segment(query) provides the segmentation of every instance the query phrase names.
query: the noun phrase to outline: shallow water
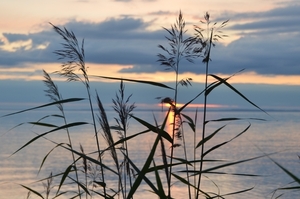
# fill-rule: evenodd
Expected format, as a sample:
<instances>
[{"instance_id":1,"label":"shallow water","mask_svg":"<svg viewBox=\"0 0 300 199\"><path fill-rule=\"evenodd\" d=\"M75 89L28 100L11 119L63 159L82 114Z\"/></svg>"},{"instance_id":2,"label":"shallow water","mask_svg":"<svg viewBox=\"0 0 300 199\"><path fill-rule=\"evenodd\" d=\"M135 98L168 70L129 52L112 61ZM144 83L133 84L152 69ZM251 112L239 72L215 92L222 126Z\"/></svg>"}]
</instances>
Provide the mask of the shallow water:
<instances>
[{"instance_id":1,"label":"shallow water","mask_svg":"<svg viewBox=\"0 0 300 199\"><path fill-rule=\"evenodd\" d=\"M213 111L208 113L208 119L215 119L227 117L252 118L263 118L268 121L247 120L232 122L210 122L207 126L207 134L211 133L220 127L226 125L219 134L207 143L206 149L230 139L242 131L251 123L250 129L243 135L208 155L206 159L220 159L230 161L237 161L277 152L269 156L299 176L300 137L300 112L270 112L271 117L261 112L225 111ZM22 184L42 192L43 188L42 184L32 182L48 177L51 171L54 174L62 172L71 162L70 152L58 147L47 159L40 173L38 174L39 168L44 157L55 145L47 140L39 139L14 155L9 156L39 133L46 132L50 128L34 126L30 124L23 124L15 128L12 128L23 122L31 122L36 121L48 114L58 114L53 110L43 111L39 110L0 119L0 192L1 198L8 198L15 199L26 198L27 191L18 184ZM214 174L209 174L204 177L202 183L202 189L206 191L219 192L224 194L254 187L251 191L239 195L229 196L225 198L272 198L272 192L277 188L285 186L293 180L284 173L267 157L263 157L244 163L218 170L219 172L252 174L261 175L256 177ZM140 169L148 155L155 137L154 133L148 133L131 140L129 146L129 155ZM86 153L96 150L92 125L86 125L70 129L74 149L79 150L79 143L83 146ZM90 122L90 112L74 110L67 113L68 122L83 121ZM153 114L161 122L165 114L158 111L138 111L134 114L153 124L154 124ZM172 190L174 198L183 199L188 197L186 187L177 182L173 186ZM185 137L188 148L188 156L192 157L193 139L193 132L186 126L185 131ZM156 198L150 191L149 187L143 183L135 198ZM67 137L64 131L50 133L47 138L60 143L67 142ZM129 135L146 129L131 119L129 130ZM296 198L299 193L291 191L275 192L275 196L284 193L283 198ZM115 186L116 182L112 175L107 173L108 184ZM46 118L45 122L57 124L63 124L56 119ZM109 165L113 164L109 156L104 156L104 162ZM178 147L175 153L176 157L182 155L182 147ZM0 116L13 111L10 110L2 110ZM115 125L111 111L107 114L111 116L111 125ZM160 161L160 149L157 153L157 165ZM205 169L215 165L205 164ZM186 112L193 118L194 112ZM197 129L200 132L202 126L198 125ZM201 117L199 113L198 117L200 125ZM164 178L164 173L160 172L161 177ZM74 188L69 185L68 190ZM33 194L30 198L36 198ZM118 135L114 134L116 140ZM154 180L153 176L148 177ZM105 144L101 142L102 147ZM185 168L177 168L180 170Z\"/></svg>"}]
</instances>

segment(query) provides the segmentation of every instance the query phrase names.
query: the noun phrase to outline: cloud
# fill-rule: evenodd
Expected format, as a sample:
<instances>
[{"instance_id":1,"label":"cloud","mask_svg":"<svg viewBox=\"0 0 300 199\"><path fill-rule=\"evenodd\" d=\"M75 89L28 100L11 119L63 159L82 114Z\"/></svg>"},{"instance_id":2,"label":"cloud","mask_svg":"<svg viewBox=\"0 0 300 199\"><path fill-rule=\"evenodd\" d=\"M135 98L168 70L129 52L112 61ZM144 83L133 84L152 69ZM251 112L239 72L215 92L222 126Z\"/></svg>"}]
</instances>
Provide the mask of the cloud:
<instances>
[{"instance_id":1,"label":"cloud","mask_svg":"<svg viewBox=\"0 0 300 199\"><path fill-rule=\"evenodd\" d=\"M271 75L282 74L287 75L291 75L300 74L300 66L299 68L300 59L299 57L300 47L296 44L300 42L299 35L291 36L278 37L278 35L271 35L267 38L259 36L255 36L247 35L234 42L227 46L222 46L219 48L217 48L213 54L213 61L211 64L214 72L218 72L225 73L226 71L231 73L235 72L240 69L244 68L249 71L253 71L260 74Z\"/></svg>"},{"instance_id":2,"label":"cloud","mask_svg":"<svg viewBox=\"0 0 300 199\"><path fill-rule=\"evenodd\" d=\"M73 31L79 38L85 38L86 56L88 62L103 64L128 64L137 65L142 64L151 65L155 64L156 59L155 57L157 49L157 45L164 39L164 30L154 31L150 31L146 29L152 24L149 22L145 22L141 19L136 19L128 17L124 17L119 19L113 18L108 19L100 23L86 23L73 21L65 25L68 29Z\"/></svg>"},{"instance_id":3,"label":"cloud","mask_svg":"<svg viewBox=\"0 0 300 199\"><path fill-rule=\"evenodd\" d=\"M28 35L21 34L11 33L4 33L3 36L10 42L14 42L18 41L27 40L29 39Z\"/></svg>"},{"instance_id":4,"label":"cloud","mask_svg":"<svg viewBox=\"0 0 300 199\"><path fill-rule=\"evenodd\" d=\"M281 6L265 12L257 12L239 13L235 13L225 12L220 15L222 17L218 17L217 20L220 21L227 19L233 20L234 25L230 26L231 30L241 31L242 33L259 34L263 33L264 34L285 33L296 32L300 32L300 25L299 27L300 19L300 4L291 4L287 6Z\"/></svg>"},{"instance_id":5,"label":"cloud","mask_svg":"<svg viewBox=\"0 0 300 199\"><path fill-rule=\"evenodd\" d=\"M115 0L113 1L120 2L131 2L133 0Z\"/></svg>"},{"instance_id":6,"label":"cloud","mask_svg":"<svg viewBox=\"0 0 300 199\"><path fill-rule=\"evenodd\" d=\"M50 32L38 32L40 33L28 34L21 34L5 33L3 34L4 38L4 42L0 43L0 68L7 67L12 67L17 65L21 66L26 67L26 63L32 62L35 63L45 62L47 63L53 61L53 56L49 52L49 46L51 41L51 36Z\"/></svg>"},{"instance_id":7,"label":"cloud","mask_svg":"<svg viewBox=\"0 0 300 199\"><path fill-rule=\"evenodd\" d=\"M131 2L134 0L113 0L116 2ZM157 0L143 0L141 1L148 2L152 2Z\"/></svg>"},{"instance_id":8,"label":"cloud","mask_svg":"<svg viewBox=\"0 0 300 199\"><path fill-rule=\"evenodd\" d=\"M299 59L300 48L298 44L300 43L300 4L294 4L287 6L286 5L264 12L236 13L225 13L227 19L230 18L230 21L235 24L227 28L230 30L236 30L241 37L238 40L234 41L227 46L220 46L215 49L213 53L215 57L211 64L214 72L233 72L241 68L246 68L246 69L260 74L271 75L282 74L287 75L300 74L300 57ZM218 18L219 21L225 20L225 18Z\"/></svg>"},{"instance_id":9,"label":"cloud","mask_svg":"<svg viewBox=\"0 0 300 199\"><path fill-rule=\"evenodd\" d=\"M235 30L239 32L240 38L227 45L217 44L216 48L212 48L212 61L210 64L210 72L228 74L234 73L244 68L248 71L252 71L260 74L271 75L283 74L288 75L300 74L300 69L299 65L300 61L299 54L300 32L299 25L300 13L296 12L299 7L298 5L287 7L280 7L266 12L256 13L227 13L227 16L231 16L233 25L228 27L227 31ZM127 65L125 69L120 69L119 73L152 73L166 69L157 62L157 54L162 53L157 44L167 45L167 41L164 36L169 34L163 29L154 31L149 28L154 21L144 21L143 19L126 16L117 18L109 18L101 22L92 22L71 20L62 26L75 33L79 41L85 38L85 47L86 61L95 64L110 64ZM4 33L3 38L0 43L0 68L7 68L17 66L27 67L29 63L48 63L57 62L57 58L52 52L63 47L61 45L62 39L54 32L49 24L49 28L40 32L24 34L16 33ZM183 62L180 68L180 74L188 71L196 73L204 73L204 67L200 59L194 64ZM167 12L159 11L155 14L164 14ZM240 23L245 19L249 22ZM254 31L250 34L249 30ZM12 48L11 52L7 49Z\"/></svg>"},{"instance_id":10,"label":"cloud","mask_svg":"<svg viewBox=\"0 0 300 199\"><path fill-rule=\"evenodd\" d=\"M101 40L106 39L110 39L119 40L123 39L130 40L149 39L153 39L158 38L156 34L150 31L145 30L151 25L151 22L146 22L141 19L137 19L126 16L121 18L110 18L102 22L98 23L85 22L71 21L64 25L67 29L71 30L78 36L84 38Z\"/></svg>"},{"instance_id":11,"label":"cloud","mask_svg":"<svg viewBox=\"0 0 300 199\"><path fill-rule=\"evenodd\" d=\"M162 31L147 31L146 29L150 24L149 22L145 22L141 19L137 19L126 17L117 19L111 18L99 23L95 23L71 21L63 25L69 30L74 32L78 39L80 41L85 38L85 49L88 58L87 61L95 63L116 63L123 64L132 63L130 64L138 63L142 64L152 62L150 61L153 50L157 45L155 41L163 38ZM0 47L0 67L5 67L14 66L23 62L55 62L56 59L52 52L63 47L60 44L63 40L51 29L49 24L49 29L41 32L24 34L10 33L4 33L3 35L5 42L1 42ZM25 46L19 43L23 42L28 41L30 42ZM45 45L45 49L41 47Z\"/></svg>"},{"instance_id":12,"label":"cloud","mask_svg":"<svg viewBox=\"0 0 300 199\"><path fill-rule=\"evenodd\" d=\"M150 12L149 15L159 15L157 16L162 15L166 15L175 14L173 12L160 10L155 12Z\"/></svg>"}]
</instances>

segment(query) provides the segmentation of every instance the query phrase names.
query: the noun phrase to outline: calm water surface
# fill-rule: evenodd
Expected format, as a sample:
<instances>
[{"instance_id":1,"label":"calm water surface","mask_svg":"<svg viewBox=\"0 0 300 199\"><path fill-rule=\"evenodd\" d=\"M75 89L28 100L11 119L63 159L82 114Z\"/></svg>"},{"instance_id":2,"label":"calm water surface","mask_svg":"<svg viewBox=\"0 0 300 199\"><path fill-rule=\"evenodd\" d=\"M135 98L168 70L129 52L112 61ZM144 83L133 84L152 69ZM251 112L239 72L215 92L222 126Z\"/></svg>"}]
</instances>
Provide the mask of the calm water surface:
<instances>
[{"instance_id":1,"label":"calm water surface","mask_svg":"<svg viewBox=\"0 0 300 199\"><path fill-rule=\"evenodd\" d=\"M236 161L255 157L274 152L279 152L270 156L300 177L300 162L298 156L300 152L300 112L270 112L270 117L261 112L223 111L214 111L208 113L208 119L215 119L227 117L252 118L263 118L268 121L256 121L252 120L233 122L212 122L207 125L208 134L226 124L226 127L206 145L207 149L219 143L229 140L242 131L251 123L251 127L245 134L208 155L206 159L220 159L230 161ZM62 172L71 163L71 156L68 151L58 148L48 157L42 170L38 173L42 161L45 156L55 145L47 140L39 139L12 156L13 153L39 133L43 133L50 129L38 127L27 123L37 121L44 116L58 113L54 111L34 111L29 113L25 113L0 119L0 198L21 199L26 197L27 191L19 185L22 184L43 192L42 182L33 183L50 175L50 171L54 174ZM252 191L236 196L229 196L225 198L272 198L272 192L277 188L285 186L294 181L285 174L273 163L268 158L264 157L217 171L229 173L243 173L261 175L257 177L250 177L231 175L210 174L203 178L202 189L224 194L253 187ZM131 159L141 168L150 150L155 137L152 132L131 140L129 146ZM79 143L83 146L86 153L95 151L95 143L92 125L86 125L70 129L72 139L75 149L79 151ZM68 122L83 121L90 121L90 113L86 111L68 111L67 116ZM165 113L157 111L138 111L134 114L153 124L154 124L153 115L161 122ZM176 182L173 187L173 196L177 199L187 198L186 188ZM192 158L193 138L193 132L186 126L185 131L185 137L188 148L188 156ZM61 131L50 134L46 137L59 143L67 142L67 137L65 131ZM156 198L149 190L148 186L142 185L136 197L145 199ZM131 119L130 123L129 134L136 133L146 129ZM298 198L300 193L291 191L275 192L275 196L285 193L281 198ZM46 118L44 122L60 124L59 120L52 118ZM174 155L182 156L182 148L178 147ZM108 183L113 185L116 181L108 174ZM105 156L104 160L108 165L112 163L109 156ZM0 115L12 112L11 110L1 110ZM189 116L194 117L194 112L186 112ZM114 126L114 114L110 120ZM215 166L206 164L205 168ZM160 150L157 155L159 164ZM198 119L199 125L201 118L200 113ZM198 125L199 133L202 126ZM116 133L115 139L119 138ZM161 177L165 176L162 171ZM178 143L183 142L178 139ZM31 198L36 198L32 194ZM107 114L111 115L112 111Z\"/></svg>"}]
</instances>

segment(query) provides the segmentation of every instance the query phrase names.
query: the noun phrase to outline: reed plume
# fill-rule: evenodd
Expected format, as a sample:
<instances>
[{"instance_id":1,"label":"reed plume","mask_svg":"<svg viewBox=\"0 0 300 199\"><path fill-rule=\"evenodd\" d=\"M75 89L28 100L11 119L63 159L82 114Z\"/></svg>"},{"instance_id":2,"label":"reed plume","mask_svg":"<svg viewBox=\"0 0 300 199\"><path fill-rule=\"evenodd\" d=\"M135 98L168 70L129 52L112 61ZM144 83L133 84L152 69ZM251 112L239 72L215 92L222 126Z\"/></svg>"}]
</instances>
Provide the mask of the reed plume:
<instances>
[{"instance_id":1,"label":"reed plume","mask_svg":"<svg viewBox=\"0 0 300 199\"><path fill-rule=\"evenodd\" d=\"M121 150L124 150L125 155L123 161L124 162L120 165L123 165L124 175L123 180L124 178L124 188L125 194L126 196L127 185L126 180L128 176L129 180L129 184L131 188L132 186L132 174L128 159L129 155L128 145L127 140L127 136L128 132L127 132L129 124L129 120L131 117L132 113L135 108L136 107L134 103L129 105L130 104L128 104L132 95L129 95L126 99L125 96L125 86L122 80L121 81L119 90L120 91L116 94L115 99L112 100L114 105L113 106L114 111L118 114L118 115L119 116L114 118L117 124L116 126L118 130L117 131L120 136L120 138L125 140L122 144Z\"/></svg>"},{"instance_id":2,"label":"reed plume","mask_svg":"<svg viewBox=\"0 0 300 199\"><path fill-rule=\"evenodd\" d=\"M103 184L105 184L104 171L102 166L102 162L100 146L96 124L93 106L91 98L89 79L87 72L87 68L85 64L84 43L84 38L82 41L81 46L79 43L75 35L72 31L68 31L65 27L63 30L56 26L52 24L53 28L63 39L66 43L62 43L63 49L54 51L55 54L58 55L58 59L64 61L61 66L61 70L55 72L58 74L67 78L67 81L81 81L85 85L88 97L91 114L93 123L95 139L98 152L98 157L101 165L101 169ZM83 77L76 74L76 69L81 71ZM105 196L106 194L106 188L104 185L103 190Z\"/></svg>"},{"instance_id":3,"label":"reed plume","mask_svg":"<svg viewBox=\"0 0 300 199\"><path fill-rule=\"evenodd\" d=\"M43 81L46 86L49 89L45 90L46 94L46 96L48 96L52 102L58 102L62 100L64 100L63 99L59 91L57 86L52 80L52 79L48 73L44 70L43 69L44 77L45 78ZM66 119L64 110L63 105L62 103L57 103L56 105L60 111L62 115L65 125L67 125L67 121ZM73 152L71 152L72 155L73 165L75 172L77 182L79 182L79 179L76 165L75 156ZM69 143L71 150L73 150L73 146L70 134L68 128L66 128L67 135ZM80 187L77 183L79 198L81 198L81 192Z\"/></svg>"}]
</instances>

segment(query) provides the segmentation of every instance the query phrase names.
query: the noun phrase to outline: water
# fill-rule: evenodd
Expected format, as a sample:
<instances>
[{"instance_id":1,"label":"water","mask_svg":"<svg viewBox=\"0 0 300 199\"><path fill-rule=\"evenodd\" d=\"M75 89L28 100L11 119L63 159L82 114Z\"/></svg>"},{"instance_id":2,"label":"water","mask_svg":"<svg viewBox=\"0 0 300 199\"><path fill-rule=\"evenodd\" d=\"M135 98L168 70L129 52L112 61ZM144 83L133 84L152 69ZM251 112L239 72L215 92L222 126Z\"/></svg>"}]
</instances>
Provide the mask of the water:
<instances>
[{"instance_id":1,"label":"water","mask_svg":"<svg viewBox=\"0 0 300 199\"><path fill-rule=\"evenodd\" d=\"M248 120L231 122L210 122L207 126L207 134L211 133L222 126L226 125L222 131L207 143L206 149L228 140L241 132L251 123L251 127L246 133L208 155L206 159L220 159L228 161L237 161L274 153L270 157L288 169L296 175L299 176L300 135L300 112L270 112L271 117L259 112L233 111L213 111L208 113L208 119L215 119L227 117L251 118L255 117L267 119L267 121ZM39 139L15 154L10 155L38 134L45 132L51 128L35 126L24 122L30 122L37 121L46 115L59 113L53 110L44 111L40 110L0 119L0 194L1 198L8 198L15 199L26 198L28 191L19 185L21 184L42 192L44 190L41 182L33 183L49 176L50 172L56 174L64 171L72 160L70 153L60 147L56 148L45 161L42 170L38 172L44 157L55 145L47 140ZM280 169L267 157L264 157L221 169L217 171L233 174L254 174L258 177L233 175L209 174L203 177L202 190L224 194L250 188L254 188L250 191L239 195L229 196L225 198L272 198L272 193L275 189L286 186L293 180ZM141 169L155 138L154 133L148 133L131 140L129 144L129 154L132 160ZM75 150L79 150L79 143L83 146L85 153L96 151L92 124L69 129ZM86 111L73 110L67 112L67 122L85 121L90 122L90 113ZM157 111L138 111L134 114L153 124L154 124L153 114L161 122L165 113ZM172 190L174 198L181 199L187 198L186 187L177 182L173 186ZM67 136L64 130L48 134L47 138L60 143L68 142ZM188 156L192 157L193 139L193 132L186 126L185 131L185 137L188 148ZM144 184L139 189L136 198L157 198L149 190L148 185ZM146 129L132 119L130 123L129 134L140 132ZM273 197L283 194L282 198L297 198L299 193L292 191L277 191ZM59 119L45 118L44 122L62 125ZM106 174L108 184L114 186L116 182L111 174ZM104 162L109 165L113 164L109 156L104 156ZM178 147L175 152L176 157L182 155L182 147ZM156 164L160 163L160 149L156 155ZM214 167L215 163L206 163L205 168ZM11 112L11 110L1 110L1 115ZM194 112L185 112L188 116L194 117ZM109 110L110 122L114 122L112 114ZM148 176L156 184L154 176ZM201 116L199 112L198 119L200 125ZM32 193L30 198L37 198ZM164 178L164 173L160 172L161 177ZM115 140L119 137L115 132ZM200 131L201 125L196 128ZM105 145L101 140L101 146ZM70 186L68 190L75 188ZM54 186L54 192L58 188ZM185 168L177 168L181 170Z\"/></svg>"}]
</instances>

